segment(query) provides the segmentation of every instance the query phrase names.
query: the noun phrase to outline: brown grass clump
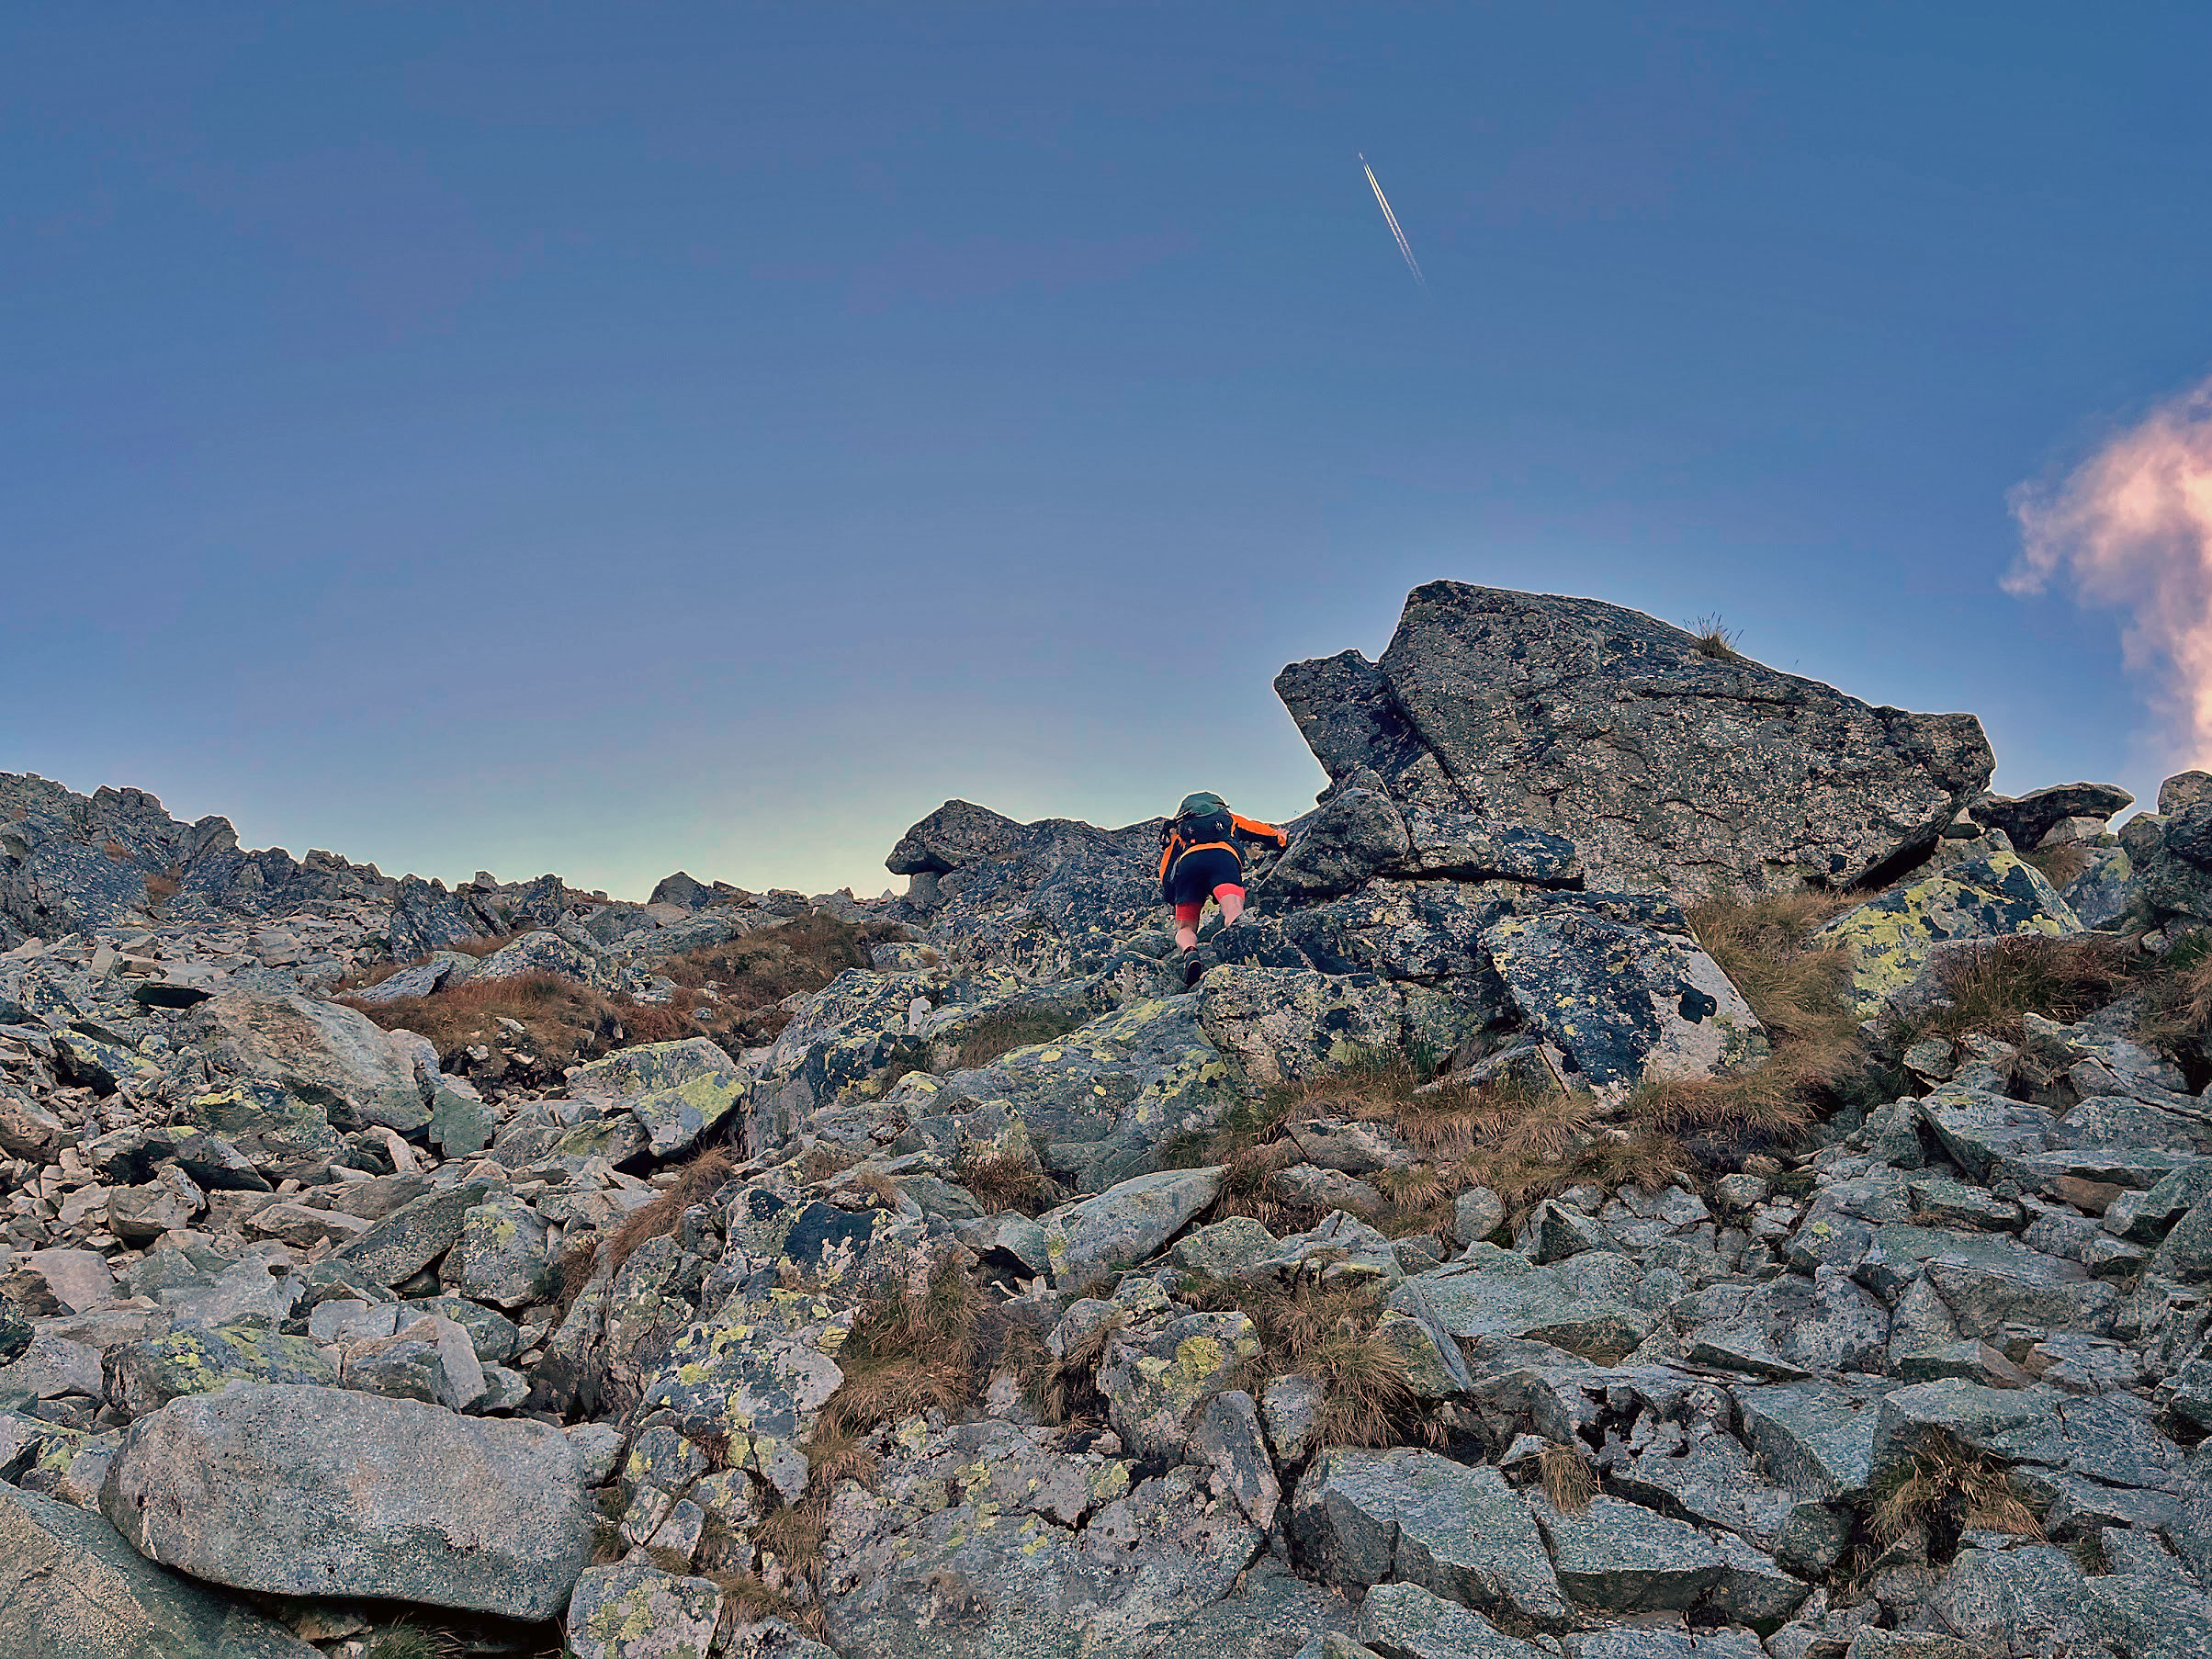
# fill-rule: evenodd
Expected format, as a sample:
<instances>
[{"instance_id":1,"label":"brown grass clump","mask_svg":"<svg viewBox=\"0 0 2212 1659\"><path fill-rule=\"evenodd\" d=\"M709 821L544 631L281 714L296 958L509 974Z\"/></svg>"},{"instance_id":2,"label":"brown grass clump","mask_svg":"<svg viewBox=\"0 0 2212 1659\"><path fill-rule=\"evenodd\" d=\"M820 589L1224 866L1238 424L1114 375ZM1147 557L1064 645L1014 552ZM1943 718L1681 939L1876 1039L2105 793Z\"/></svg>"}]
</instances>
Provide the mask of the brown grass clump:
<instances>
[{"instance_id":1,"label":"brown grass clump","mask_svg":"<svg viewBox=\"0 0 2212 1659\"><path fill-rule=\"evenodd\" d=\"M1931 1009L1897 1023L1890 1035L1901 1045L1928 1035L1954 1038L1976 1033L2017 1044L2026 1040L2023 1015L2031 1012L2061 1023L2071 1023L2114 1000L2127 986L2127 965L2122 945L2109 936L2086 934L2062 938L2024 934L1997 941L1985 949L1949 956L1938 970L1938 982L1950 1006Z\"/></svg>"},{"instance_id":2,"label":"brown grass clump","mask_svg":"<svg viewBox=\"0 0 2212 1659\"><path fill-rule=\"evenodd\" d=\"M181 887L181 875L175 866L157 875L148 876L143 883L147 909L157 917L165 904L177 894Z\"/></svg>"},{"instance_id":3,"label":"brown grass clump","mask_svg":"<svg viewBox=\"0 0 2212 1659\"><path fill-rule=\"evenodd\" d=\"M1597 1490L1597 1479L1586 1459L1572 1446L1554 1442L1546 1445L1540 1458L1538 1481L1548 1500L1563 1513L1579 1514L1588 1507Z\"/></svg>"},{"instance_id":4,"label":"brown grass clump","mask_svg":"<svg viewBox=\"0 0 2212 1659\"><path fill-rule=\"evenodd\" d=\"M1053 1204L1059 1196L1059 1188L1033 1164L1012 1153L999 1153L988 1157L965 1158L955 1171L953 1179L974 1197L986 1214L1012 1211L1033 1217Z\"/></svg>"},{"instance_id":5,"label":"brown grass clump","mask_svg":"<svg viewBox=\"0 0 2212 1659\"><path fill-rule=\"evenodd\" d=\"M2037 870L2053 887L2062 889L2086 872L2092 862L2087 844L2076 841L2060 843L2053 847L2025 852L2020 854L2024 861Z\"/></svg>"},{"instance_id":6,"label":"brown grass clump","mask_svg":"<svg viewBox=\"0 0 2212 1659\"><path fill-rule=\"evenodd\" d=\"M983 1342L984 1299L957 1263L948 1259L937 1265L919 1286L909 1278L898 1278L865 1304L837 1355L845 1380L822 1406L818 1431L853 1436L931 1407L956 1411L970 1399Z\"/></svg>"},{"instance_id":7,"label":"brown grass clump","mask_svg":"<svg viewBox=\"0 0 2212 1659\"><path fill-rule=\"evenodd\" d=\"M1007 1010L980 1018L962 1038L952 1063L957 1070L984 1066L1017 1049L1052 1041L1082 1026L1090 1017L1089 1012L1044 1007Z\"/></svg>"},{"instance_id":8,"label":"brown grass clump","mask_svg":"<svg viewBox=\"0 0 2212 1659\"><path fill-rule=\"evenodd\" d=\"M846 1176L836 1183L841 1191L862 1193L869 1200L871 1208L897 1211L902 1191L895 1179L881 1169L864 1168Z\"/></svg>"},{"instance_id":9,"label":"brown grass clump","mask_svg":"<svg viewBox=\"0 0 2212 1659\"><path fill-rule=\"evenodd\" d=\"M728 1181L736 1160L729 1150L715 1146L700 1153L680 1168L674 1181L641 1206L628 1213L606 1236L599 1249L609 1273L615 1272L646 1241L674 1233L684 1211L694 1204L706 1202Z\"/></svg>"},{"instance_id":10,"label":"brown grass clump","mask_svg":"<svg viewBox=\"0 0 2212 1659\"><path fill-rule=\"evenodd\" d=\"M129 848L118 841L108 840L101 849L105 856L113 862L119 863L128 862L130 855Z\"/></svg>"},{"instance_id":11,"label":"brown grass clump","mask_svg":"<svg viewBox=\"0 0 2212 1659\"><path fill-rule=\"evenodd\" d=\"M520 1038L549 1065L595 1057L620 1047L675 1039L699 1031L672 1008L640 1003L624 995L608 995L552 974L536 973L473 981L423 996L377 1002L344 997L337 999L386 1029L405 1029L429 1039L445 1063L473 1043L513 1043L517 1037L498 1022L503 1017L525 1027Z\"/></svg>"},{"instance_id":12,"label":"brown grass clump","mask_svg":"<svg viewBox=\"0 0 2212 1659\"><path fill-rule=\"evenodd\" d=\"M776 1618L818 1640L827 1634L823 1611L818 1602L802 1602L752 1573L710 1570L705 1574L722 1590L727 1604L735 1610L739 1622L751 1623ZM773 1514L759 1530L764 1532L773 1524L777 1517ZM779 1559L787 1559L778 1551Z\"/></svg>"},{"instance_id":13,"label":"brown grass clump","mask_svg":"<svg viewBox=\"0 0 2212 1659\"><path fill-rule=\"evenodd\" d=\"M821 990L847 969L868 967L871 946L904 937L902 931L894 923L850 924L822 910L809 913L716 945L704 946L660 960L653 967L682 988L676 1000L686 1014L704 1010L706 1019L691 1022L689 1029L741 1045L758 1045L773 1040L790 1018L777 1005L790 996Z\"/></svg>"},{"instance_id":14,"label":"brown grass clump","mask_svg":"<svg viewBox=\"0 0 2212 1659\"><path fill-rule=\"evenodd\" d=\"M1126 1310L1117 1310L1099 1320L1067 1345L1064 1352L1055 1358L1038 1341L1028 1378L1030 1401L1044 1422L1056 1426L1088 1428L1104 1424L1108 1402L1096 1386L1096 1375L1114 1335L1129 1322Z\"/></svg>"},{"instance_id":15,"label":"brown grass clump","mask_svg":"<svg viewBox=\"0 0 2212 1659\"><path fill-rule=\"evenodd\" d=\"M1735 646L1741 632L1725 626L1720 613L1710 613L1694 619L1687 627L1695 637L1696 649L1701 655L1720 660L1734 662L1745 660Z\"/></svg>"},{"instance_id":16,"label":"brown grass clump","mask_svg":"<svg viewBox=\"0 0 2212 1659\"><path fill-rule=\"evenodd\" d=\"M367 1642L367 1659L449 1659L467 1651L466 1644L448 1636L411 1624L398 1623L372 1631Z\"/></svg>"},{"instance_id":17,"label":"brown grass clump","mask_svg":"<svg viewBox=\"0 0 2212 1659\"><path fill-rule=\"evenodd\" d=\"M1961 1532L1980 1529L2039 1540L2043 1536L2041 1523L2003 1465L1946 1437L1938 1437L1907 1463L1889 1473L1876 1487L1876 1502L1868 1516L1868 1529L1878 1543L1886 1545L1924 1526L1928 1530L1932 1555L1947 1558L1955 1552Z\"/></svg>"},{"instance_id":18,"label":"brown grass clump","mask_svg":"<svg viewBox=\"0 0 2212 1659\"><path fill-rule=\"evenodd\" d=\"M1365 1283L1324 1284L1303 1279L1286 1286L1204 1280L1186 1298L1201 1307L1241 1310L1252 1320L1260 1339L1260 1354L1248 1366L1245 1383L1255 1395L1276 1376L1297 1373L1315 1382L1324 1399L1317 1429L1323 1445L1369 1446L1437 1443L1436 1425L1420 1410L1403 1354L1375 1330L1384 1306L1380 1288Z\"/></svg>"}]
</instances>

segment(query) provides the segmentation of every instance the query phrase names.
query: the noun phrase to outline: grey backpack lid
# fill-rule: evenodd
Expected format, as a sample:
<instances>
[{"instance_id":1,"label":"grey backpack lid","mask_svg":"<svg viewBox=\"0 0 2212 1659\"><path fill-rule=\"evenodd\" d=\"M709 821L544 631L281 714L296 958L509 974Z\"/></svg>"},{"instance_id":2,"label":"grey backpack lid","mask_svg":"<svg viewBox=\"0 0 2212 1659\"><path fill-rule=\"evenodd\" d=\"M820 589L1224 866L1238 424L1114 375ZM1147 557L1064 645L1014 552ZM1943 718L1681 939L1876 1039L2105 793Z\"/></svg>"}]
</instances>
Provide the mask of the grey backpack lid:
<instances>
[{"instance_id":1,"label":"grey backpack lid","mask_svg":"<svg viewBox=\"0 0 2212 1659\"><path fill-rule=\"evenodd\" d=\"M1178 816L1181 817L1212 815L1226 810L1225 803L1215 794L1202 791L1187 796L1180 804Z\"/></svg>"}]
</instances>

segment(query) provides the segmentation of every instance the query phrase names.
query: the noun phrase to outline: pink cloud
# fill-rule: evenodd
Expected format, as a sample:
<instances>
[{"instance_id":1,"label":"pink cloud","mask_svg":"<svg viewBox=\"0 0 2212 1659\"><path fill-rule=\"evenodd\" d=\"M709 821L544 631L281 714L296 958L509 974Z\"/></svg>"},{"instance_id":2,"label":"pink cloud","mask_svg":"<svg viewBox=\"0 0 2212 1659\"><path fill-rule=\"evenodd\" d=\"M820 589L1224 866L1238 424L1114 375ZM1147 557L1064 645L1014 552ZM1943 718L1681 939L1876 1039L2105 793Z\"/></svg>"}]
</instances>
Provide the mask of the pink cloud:
<instances>
[{"instance_id":1,"label":"pink cloud","mask_svg":"<svg viewBox=\"0 0 2212 1659\"><path fill-rule=\"evenodd\" d=\"M2124 609L2123 648L2128 669L2152 678L2150 701L2186 764L2212 762L2212 378L2111 437L2063 481L2054 486L2022 485L2009 502L2023 531L2023 551L2002 584L2015 596L2041 592L2058 578L2071 584L2078 604Z\"/></svg>"}]
</instances>

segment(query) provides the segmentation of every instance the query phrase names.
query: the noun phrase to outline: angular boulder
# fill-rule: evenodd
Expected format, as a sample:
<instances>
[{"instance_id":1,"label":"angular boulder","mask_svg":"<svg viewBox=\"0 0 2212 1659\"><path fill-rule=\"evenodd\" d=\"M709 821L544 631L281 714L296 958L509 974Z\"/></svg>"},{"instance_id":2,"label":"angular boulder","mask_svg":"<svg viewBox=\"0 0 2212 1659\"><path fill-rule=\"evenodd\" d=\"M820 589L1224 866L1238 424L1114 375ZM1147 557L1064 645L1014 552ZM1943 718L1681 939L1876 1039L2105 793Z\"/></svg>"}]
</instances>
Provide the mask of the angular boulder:
<instances>
[{"instance_id":1,"label":"angular boulder","mask_svg":"<svg viewBox=\"0 0 2212 1659\"><path fill-rule=\"evenodd\" d=\"M1644 1082L1717 1076L1761 1058L1769 1046L1756 1017L1717 964L1695 942L1574 906L1563 905L1533 917L1503 920L1483 933L1483 942L1529 1027L1569 1055L1585 1084L1603 1096L1620 1097Z\"/></svg>"},{"instance_id":2,"label":"angular boulder","mask_svg":"<svg viewBox=\"0 0 2212 1659\"><path fill-rule=\"evenodd\" d=\"M2135 802L2129 791L2114 784L2077 783L2046 787L2018 797L1992 796L1973 804L1969 810L1974 821L2003 831L2015 849L2035 850L2052 829L2065 819L2080 817L2105 821Z\"/></svg>"},{"instance_id":3,"label":"angular boulder","mask_svg":"<svg viewBox=\"0 0 2212 1659\"><path fill-rule=\"evenodd\" d=\"M344 1128L380 1124L406 1134L428 1123L431 1110L417 1074L413 1041L388 1033L359 1011L303 996L227 990L200 1004L186 1021L192 1038L203 1046L212 1069L235 1078L276 1084L299 1100L321 1108L330 1123Z\"/></svg>"},{"instance_id":4,"label":"angular boulder","mask_svg":"<svg viewBox=\"0 0 2212 1659\"><path fill-rule=\"evenodd\" d=\"M2013 852L1997 852L1951 865L1909 883L1840 916L1815 934L1815 943L1848 951L1853 962L1853 999L1862 1018L1873 1018L1890 999L1913 985L1939 945L1960 941L2001 939L2022 936L2065 937L2083 931L2082 924L2041 873Z\"/></svg>"},{"instance_id":5,"label":"angular boulder","mask_svg":"<svg viewBox=\"0 0 2212 1659\"><path fill-rule=\"evenodd\" d=\"M1977 719L1872 707L1818 683L1700 648L1698 638L1632 610L1584 599L1436 581L1415 589L1379 665L1354 653L1286 667L1275 685L1322 766L1338 782L1371 771L1397 803L1474 813L1554 832L1574 841L1593 880L1698 895L1717 889L1788 890L1809 875L1843 886L1932 845L1959 808L1987 784L1994 759Z\"/></svg>"},{"instance_id":6,"label":"angular boulder","mask_svg":"<svg viewBox=\"0 0 2212 1659\"><path fill-rule=\"evenodd\" d=\"M1347 1068L1366 1055L1396 1051L1403 1046L1404 994L1398 988L1372 975L1328 976L1303 970L1225 965L1209 971L1200 990L1200 1026L1224 1055L1232 1059L1248 1085L1257 1089L1305 1080Z\"/></svg>"},{"instance_id":7,"label":"angular boulder","mask_svg":"<svg viewBox=\"0 0 2212 1659\"><path fill-rule=\"evenodd\" d=\"M1651 1334L1656 1317L1635 1304L1635 1292L1643 1271L1628 1257L1607 1251L1586 1251L1552 1267L1537 1267L1517 1253L1476 1242L1457 1260L1405 1279L1390 1295L1388 1306L1462 1341L1483 1337L1534 1338L1600 1365L1617 1364Z\"/></svg>"},{"instance_id":8,"label":"angular boulder","mask_svg":"<svg viewBox=\"0 0 2212 1659\"><path fill-rule=\"evenodd\" d=\"M251 1610L140 1555L102 1517L8 1485L0 1485L0 1653L43 1659L318 1659L320 1651Z\"/></svg>"},{"instance_id":9,"label":"angular boulder","mask_svg":"<svg viewBox=\"0 0 2212 1659\"><path fill-rule=\"evenodd\" d=\"M1564 1625L1570 1612L1529 1506L1493 1468L1464 1466L1426 1450L1402 1448L1380 1450L1338 1448L1325 1451L1310 1465L1292 1495L1291 1532L1327 1583L1357 1587L1400 1580L1466 1607L1552 1626Z\"/></svg>"},{"instance_id":10,"label":"angular boulder","mask_svg":"<svg viewBox=\"0 0 2212 1659\"><path fill-rule=\"evenodd\" d=\"M726 1052L706 1037L700 1037L624 1048L581 1067L569 1082L571 1097L622 1104L647 1128L649 1152L656 1157L670 1157L690 1147L717 1126L746 1098L749 1087Z\"/></svg>"},{"instance_id":11,"label":"angular boulder","mask_svg":"<svg viewBox=\"0 0 2212 1659\"><path fill-rule=\"evenodd\" d=\"M329 1388L251 1384L176 1401L133 1425L109 1473L101 1503L109 1519L144 1556L207 1581L270 1595L385 1597L532 1620L562 1611L592 1552L590 1521L578 1450L559 1430L533 1421L466 1418L435 1406Z\"/></svg>"},{"instance_id":12,"label":"angular boulder","mask_svg":"<svg viewBox=\"0 0 2212 1659\"><path fill-rule=\"evenodd\" d=\"M579 1577L568 1608L568 1651L577 1659L707 1659L721 1610L723 1590L709 1579L672 1575L648 1565L625 1564L590 1567Z\"/></svg>"},{"instance_id":13,"label":"angular boulder","mask_svg":"<svg viewBox=\"0 0 2212 1659\"><path fill-rule=\"evenodd\" d=\"M1146 1259L1164 1246L1218 1195L1223 1168L1213 1168L1160 1171L1126 1180L1095 1196L1055 1210L1037 1218L1044 1235L1055 1283L1078 1287L1093 1276Z\"/></svg>"}]
</instances>

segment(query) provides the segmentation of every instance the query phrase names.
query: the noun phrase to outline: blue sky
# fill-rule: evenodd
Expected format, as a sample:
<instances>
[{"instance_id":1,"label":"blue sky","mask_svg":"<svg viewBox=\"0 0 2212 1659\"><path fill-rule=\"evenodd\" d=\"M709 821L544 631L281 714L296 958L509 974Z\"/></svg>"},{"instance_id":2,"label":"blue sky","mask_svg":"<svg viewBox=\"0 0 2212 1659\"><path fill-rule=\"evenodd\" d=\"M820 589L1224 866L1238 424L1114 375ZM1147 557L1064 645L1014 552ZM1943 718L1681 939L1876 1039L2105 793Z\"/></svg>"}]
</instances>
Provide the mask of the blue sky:
<instances>
[{"instance_id":1,"label":"blue sky","mask_svg":"<svg viewBox=\"0 0 2212 1659\"><path fill-rule=\"evenodd\" d=\"M147 6L17 7L0 26L0 768L152 788L180 816L225 813L251 845L315 846L447 878L551 871L631 897L676 866L750 886L883 887L882 857L905 825L953 795L1017 815L1132 821L1203 786L1263 817L1298 812L1324 781L1269 685L1289 660L1385 644L1407 588L1435 576L1598 596L1678 620L1721 612L1750 654L1878 702L1980 713L2013 790L2088 775L2150 793L2169 762L2106 613L1998 591L2019 541L2004 499L2212 369L2212 130L2202 104L2212 12L2196 6ZM1358 169L1372 162L1429 280L1414 285Z\"/></svg>"}]
</instances>

